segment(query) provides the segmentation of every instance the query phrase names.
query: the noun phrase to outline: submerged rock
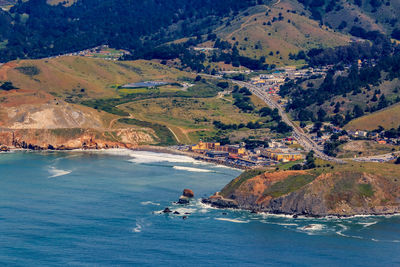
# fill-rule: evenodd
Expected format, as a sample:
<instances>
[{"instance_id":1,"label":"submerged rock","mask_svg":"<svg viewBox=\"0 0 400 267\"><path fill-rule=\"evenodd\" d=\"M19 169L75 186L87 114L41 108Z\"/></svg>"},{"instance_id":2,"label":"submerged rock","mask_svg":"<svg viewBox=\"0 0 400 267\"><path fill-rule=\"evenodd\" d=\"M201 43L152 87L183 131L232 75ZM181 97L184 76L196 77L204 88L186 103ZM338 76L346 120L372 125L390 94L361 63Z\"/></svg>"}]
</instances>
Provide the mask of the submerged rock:
<instances>
[{"instance_id":1,"label":"submerged rock","mask_svg":"<svg viewBox=\"0 0 400 267\"><path fill-rule=\"evenodd\" d=\"M178 201L177 203L180 204L189 204L190 201L188 197L182 196L181 196Z\"/></svg>"},{"instance_id":2,"label":"submerged rock","mask_svg":"<svg viewBox=\"0 0 400 267\"><path fill-rule=\"evenodd\" d=\"M167 206L163 211L163 213L171 213L172 212Z\"/></svg>"}]
</instances>

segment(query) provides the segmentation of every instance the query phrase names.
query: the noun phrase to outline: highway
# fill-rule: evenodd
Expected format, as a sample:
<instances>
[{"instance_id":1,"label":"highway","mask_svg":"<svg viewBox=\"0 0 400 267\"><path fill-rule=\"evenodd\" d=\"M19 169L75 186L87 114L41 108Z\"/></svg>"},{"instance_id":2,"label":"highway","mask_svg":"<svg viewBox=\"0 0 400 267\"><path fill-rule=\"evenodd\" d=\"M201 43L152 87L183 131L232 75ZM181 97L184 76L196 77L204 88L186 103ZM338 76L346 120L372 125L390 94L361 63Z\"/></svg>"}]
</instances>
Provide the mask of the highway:
<instances>
[{"instance_id":1,"label":"highway","mask_svg":"<svg viewBox=\"0 0 400 267\"><path fill-rule=\"evenodd\" d=\"M323 148L317 145L302 129L292 122L283 108L264 91L260 88L249 83L235 80L231 80L231 82L238 85L242 87L246 87L256 96L263 100L270 108L274 109L278 109L280 115L283 121L287 124L293 128L293 136L302 147L307 151L314 151L316 156L324 160L343 164L347 162L346 161L333 157L328 156L323 152Z\"/></svg>"}]
</instances>

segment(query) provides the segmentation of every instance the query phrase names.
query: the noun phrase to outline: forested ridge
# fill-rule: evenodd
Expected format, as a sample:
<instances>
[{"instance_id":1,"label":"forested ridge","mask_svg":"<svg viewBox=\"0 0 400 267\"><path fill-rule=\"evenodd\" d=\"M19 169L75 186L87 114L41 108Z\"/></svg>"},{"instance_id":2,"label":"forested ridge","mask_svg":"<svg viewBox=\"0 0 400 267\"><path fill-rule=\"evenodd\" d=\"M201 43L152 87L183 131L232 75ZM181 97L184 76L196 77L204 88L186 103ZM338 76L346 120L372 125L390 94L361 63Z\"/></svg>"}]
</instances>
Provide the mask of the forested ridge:
<instances>
[{"instance_id":1,"label":"forested ridge","mask_svg":"<svg viewBox=\"0 0 400 267\"><path fill-rule=\"evenodd\" d=\"M256 4L263 4L263 0L227 0L223 1L199 0L81 0L70 7L48 5L45 0L31 0L26 2L21 1L11 8L9 13L1 11L0 16L0 38L8 41L0 52L0 60L5 61L20 58L39 58L81 50L103 44L107 44L115 48L122 48L132 50L138 50L143 47L152 47L162 43L184 37L205 34L212 28L220 24L222 18L226 16L235 16L239 11Z\"/></svg>"}]
</instances>

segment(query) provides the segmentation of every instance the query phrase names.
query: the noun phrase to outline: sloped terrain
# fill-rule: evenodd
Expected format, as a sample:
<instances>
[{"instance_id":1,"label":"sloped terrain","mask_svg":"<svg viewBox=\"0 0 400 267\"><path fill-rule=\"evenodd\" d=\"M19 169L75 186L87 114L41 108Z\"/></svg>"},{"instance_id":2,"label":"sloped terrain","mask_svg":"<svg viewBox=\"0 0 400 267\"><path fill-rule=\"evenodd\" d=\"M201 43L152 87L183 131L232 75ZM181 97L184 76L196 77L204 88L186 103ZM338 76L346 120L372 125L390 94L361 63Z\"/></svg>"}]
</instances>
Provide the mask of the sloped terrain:
<instances>
[{"instance_id":1,"label":"sloped terrain","mask_svg":"<svg viewBox=\"0 0 400 267\"><path fill-rule=\"evenodd\" d=\"M302 9L300 5L292 1L284 0L276 4L268 6L263 5L254 7L244 12L242 12L227 24L216 31L217 35L233 44L237 43L240 53L246 56L259 58L266 55L268 64L294 64L288 59L289 53L295 54L301 50L307 50L312 48L329 47L344 45L350 42L350 37L336 32L325 26L320 26L317 21L311 20L306 14L302 14Z\"/></svg>"},{"instance_id":2,"label":"sloped terrain","mask_svg":"<svg viewBox=\"0 0 400 267\"><path fill-rule=\"evenodd\" d=\"M384 168L379 164L362 164L358 165L349 164L342 166L327 166L305 171L284 171L269 173L264 173L260 175L255 171L245 173L235 179L217 193L204 201L218 207L227 207L276 213L317 216L326 216L331 215L348 216L362 214L390 214L400 212L400 202L398 198L400 191L400 166L386 163Z\"/></svg>"},{"instance_id":3,"label":"sloped terrain","mask_svg":"<svg viewBox=\"0 0 400 267\"><path fill-rule=\"evenodd\" d=\"M44 91L58 97L66 98L69 96L78 100L112 97L118 96L116 87L124 84L150 80L176 81L177 78L190 77L191 75L153 62L140 60L138 61L131 61L117 62L91 58L66 56L56 58L37 60L30 60L12 61L0 67L0 81L10 81L17 87L21 89L38 90Z\"/></svg>"},{"instance_id":4,"label":"sloped terrain","mask_svg":"<svg viewBox=\"0 0 400 267\"><path fill-rule=\"evenodd\" d=\"M353 120L348 123L345 127L345 129L352 130L362 129L367 130L374 130L381 126L386 129L397 128L400 126L400 105L397 104L384 109Z\"/></svg>"},{"instance_id":5,"label":"sloped terrain","mask_svg":"<svg viewBox=\"0 0 400 267\"><path fill-rule=\"evenodd\" d=\"M157 143L159 138L152 128L116 123L120 117L109 113L81 105L82 101L89 99L106 99L111 97L118 98L119 94L117 87L122 84L150 80L176 81L178 78L191 77L191 75L153 62L146 61L124 62L117 62L81 57L61 57L48 59L13 61L0 66L0 82L11 82L16 89L8 90L0 90L0 126L5 132L1 144L14 145L10 139L11 134L20 135L18 147L24 142L33 146L47 147L46 142L56 147L63 143L70 148L80 148L90 143L92 147L120 146ZM66 136L59 138L56 133L65 131ZM69 130L75 130L71 136Z\"/></svg>"}]
</instances>

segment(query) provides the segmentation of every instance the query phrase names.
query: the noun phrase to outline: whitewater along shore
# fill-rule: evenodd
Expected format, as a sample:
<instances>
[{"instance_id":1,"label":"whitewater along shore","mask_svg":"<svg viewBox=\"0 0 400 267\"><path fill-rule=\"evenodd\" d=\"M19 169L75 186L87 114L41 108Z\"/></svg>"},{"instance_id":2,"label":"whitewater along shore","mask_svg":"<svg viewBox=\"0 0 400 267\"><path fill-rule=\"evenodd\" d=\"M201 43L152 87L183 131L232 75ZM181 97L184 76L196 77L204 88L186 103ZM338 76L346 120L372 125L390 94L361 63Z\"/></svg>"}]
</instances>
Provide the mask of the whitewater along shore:
<instances>
[{"instance_id":1,"label":"whitewater along shore","mask_svg":"<svg viewBox=\"0 0 400 267\"><path fill-rule=\"evenodd\" d=\"M120 149L126 149L134 151L144 151L158 153L163 153L190 157L197 160L213 164L225 166L231 168L243 170L250 169L243 166L235 164L230 163L223 160L214 159L201 155L194 153L181 151L171 147L156 146L148 145L139 145L129 144L114 142L109 142L99 141L91 138L85 141L81 141L72 143L64 144L60 144L54 145L50 144L41 146L39 145L35 145L21 141L16 142L14 141L10 142L14 145L9 146L0 144L0 153L4 152L25 150L42 151L63 151L86 150L97 150Z\"/></svg>"}]
</instances>

